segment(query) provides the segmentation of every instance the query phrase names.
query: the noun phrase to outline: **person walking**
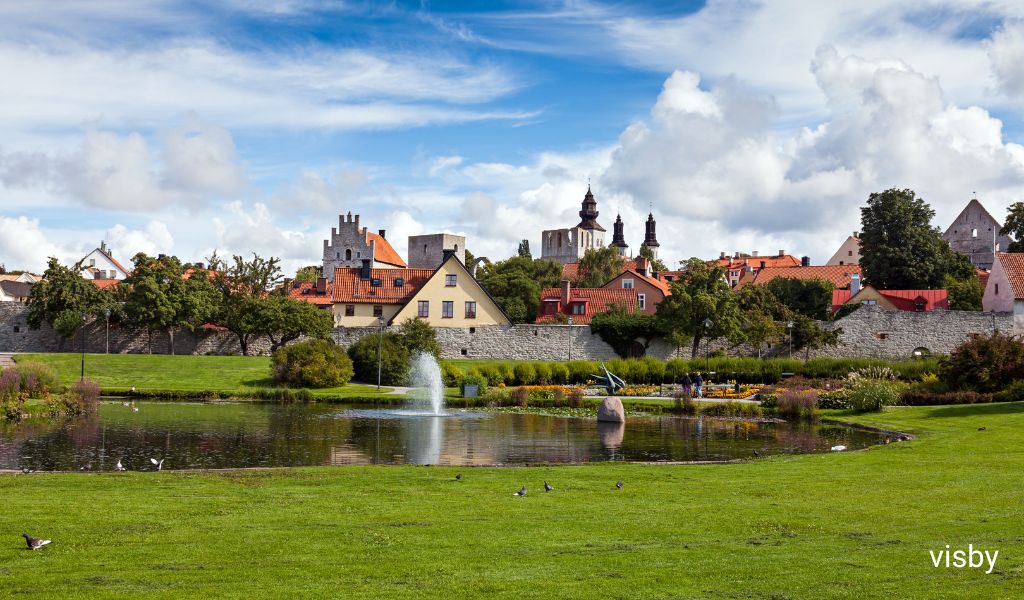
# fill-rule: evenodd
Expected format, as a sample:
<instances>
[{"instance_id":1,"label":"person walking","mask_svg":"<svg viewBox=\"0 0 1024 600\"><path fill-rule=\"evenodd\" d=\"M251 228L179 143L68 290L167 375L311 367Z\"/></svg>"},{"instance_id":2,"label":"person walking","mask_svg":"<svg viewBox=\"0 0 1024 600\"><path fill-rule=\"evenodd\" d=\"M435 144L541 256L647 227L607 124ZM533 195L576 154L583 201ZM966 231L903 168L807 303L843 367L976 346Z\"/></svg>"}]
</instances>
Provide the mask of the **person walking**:
<instances>
[{"instance_id":1,"label":"person walking","mask_svg":"<svg viewBox=\"0 0 1024 600\"><path fill-rule=\"evenodd\" d=\"M688 398L692 398L692 381L690 377L689 373L686 373L683 378L681 382L681 390L684 397Z\"/></svg>"},{"instance_id":2,"label":"person walking","mask_svg":"<svg viewBox=\"0 0 1024 600\"><path fill-rule=\"evenodd\" d=\"M694 381L694 386L697 398L703 398L702 392L703 384L704 382L700 372L697 372Z\"/></svg>"}]
</instances>

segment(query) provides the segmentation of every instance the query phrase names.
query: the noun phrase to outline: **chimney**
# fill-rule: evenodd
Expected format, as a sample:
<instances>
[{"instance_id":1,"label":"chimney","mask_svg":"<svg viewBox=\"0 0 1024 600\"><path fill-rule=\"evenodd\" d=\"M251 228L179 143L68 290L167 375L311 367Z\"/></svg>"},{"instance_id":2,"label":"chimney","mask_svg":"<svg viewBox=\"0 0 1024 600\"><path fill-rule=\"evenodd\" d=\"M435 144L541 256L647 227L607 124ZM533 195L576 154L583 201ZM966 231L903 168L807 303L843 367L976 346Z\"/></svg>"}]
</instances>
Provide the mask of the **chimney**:
<instances>
[{"instance_id":1,"label":"chimney","mask_svg":"<svg viewBox=\"0 0 1024 600\"><path fill-rule=\"evenodd\" d=\"M381 229L379 231L378 229L378 234L381 238L385 238L386 229Z\"/></svg>"},{"instance_id":2,"label":"chimney","mask_svg":"<svg viewBox=\"0 0 1024 600\"><path fill-rule=\"evenodd\" d=\"M360 278L363 280L369 280L371 277L371 259L362 259L362 266L360 270Z\"/></svg>"},{"instance_id":3,"label":"chimney","mask_svg":"<svg viewBox=\"0 0 1024 600\"><path fill-rule=\"evenodd\" d=\"M734 254L734 258L737 258L737 260L740 256L740 252L736 251Z\"/></svg>"},{"instance_id":4,"label":"chimney","mask_svg":"<svg viewBox=\"0 0 1024 600\"><path fill-rule=\"evenodd\" d=\"M166 254L160 253L157 258L159 259L157 260L162 260L166 258Z\"/></svg>"},{"instance_id":5,"label":"chimney","mask_svg":"<svg viewBox=\"0 0 1024 600\"><path fill-rule=\"evenodd\" d=\"M726 257L726 251L725 253L724 251L720 253L720 259L725 259Z\"/></svg>"},{"instance_id":6,"label":"chimney","mask_svg":"<svg viewBox=\"0 0 1024 600\"><path fill-rule=\"evenodd\" d=\"M442 249L442 264L443 264L456 255L456 251L453 249Z\"/></svg>"},{"instance_id":7,"label":"chimney","mask_svg":"<svg viewBox=\"0 0 1024 600\"><path fill-rule=\"evenodd\" d=\"M563 306L568 306L571 295L571 283L569 279L565 279L561 281L561 302Z\"/></svg>"},{"instance_id":8,"label":"chimney","mask_svg":"<svg viewBox=\"0 0 1024 600\"><path fill-rule=\"evenodd\" d=\"M853 237L858 238L859 238L859 231L854 231L853 233Z\"/></svg>"},{"instance_id":9,"label":"chimney","mask_svg":"<svg viewBox=\"0 0 1024 600\"><path fill-rule=\"evenodd\" d=\"M810 266L810 261L809 256L803 256L801 259L801 266Z\"/></svg>"},{"instance_id":10,"label":"chimney","mask_svg":"<svg viewBox=\"0 0 1024 600\"><path fill-rule=\"evenodd\" d=\"M283 281L282 288L284 290L285 296L289 294L292 287L292 278L285 278Z\"/></svg>"},{"instance_id":11,"label":"chimney","mask_svg":"<svg viewBox=\"0 0 1024 600\"><path fill-rule=\"evenodd\" d=\"M785 250L780 249L778 252L778 257L782 257L785 256Z\"/></svg>"},{"instance_id":12,"label":"chimney","mask_svg":"<svg viewBox=\"0 0 1024 600\"><path fill-rule=\"evenodd\" d=\"M100 248L101 252L107 253L107 247L105 241L106 240L101 240Z\"/></svg>"},{"instance_id":13,"label":"chimney","mask_svg":"<svg viewBox=\"0 0 1024 600\"><path fill-rule=\"evenodd\" d=\"M751 256L756 258L757 256L758 258L759 251L755 250L753 252L752 250Z\"/></svg>"},{"instance_id":14,"label":"chimney","mask_svg":"<svg viewBox=\"0 0 1024 600\"><path fill-rule=\"evenodd\" d=\"M322 277L317 279L315 284L316 288L316 292L319 294L326 294L327 288L327 279Z\"/></svg>"},{"instance_id":15,"label":"chimney","mask_svg":"<svg viewBox=\"0 0 1024 600\"><path fill-rule=\"evenodd\" d=\"M851 294L851 298L855 295L860 291L861 283L860 274L856 273L851 274L850 290Z\"/></svg>"}]
</instances>

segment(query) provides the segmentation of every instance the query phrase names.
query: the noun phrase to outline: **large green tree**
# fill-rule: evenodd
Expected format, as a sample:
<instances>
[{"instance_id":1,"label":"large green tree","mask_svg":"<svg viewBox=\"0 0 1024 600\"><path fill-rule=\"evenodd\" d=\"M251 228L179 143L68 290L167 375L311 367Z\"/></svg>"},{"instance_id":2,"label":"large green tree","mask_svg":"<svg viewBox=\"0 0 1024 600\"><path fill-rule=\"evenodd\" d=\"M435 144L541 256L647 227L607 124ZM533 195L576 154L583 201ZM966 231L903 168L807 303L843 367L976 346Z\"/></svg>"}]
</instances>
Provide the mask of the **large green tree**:
<instances>
[{"instance_id":1,"label":"large green tree","mask_svg":"<svg viewBox=\"0 0 1024 600\"><path fill-rule=\"evenodd\" d=\"M871 194L861 212L862 218L860 263L865 282L879 289L934 289L942 286L947 274L961 280L968 278L972 269L967 258L953 252L941 236L939 229L930 225L935 211L910 189L893 189Z\"/></svg>"},{"instance_id":2,"label":"large green tree","mask_svg":"<svg viewBox=\"0 0 1024 600\"><path fill-rule=\"evenodd\" d=\"M331 311L324 310L311 303L291 298L280 292L276 292L265 297L257 299L255 304L260 314L261 325L256 332L265 334L270 340L272 353L289 343L303 336L323 340L328 339L333 322Z\"/></svg>"},{"instance_id":3,"label":"large green tree","mask_svg":"<svg viewBox=\"0 0 1024 600\"><path fill-rule=\"evenodd\" d=\"M715 263L710 264L698 258L691 258L684 265L684 272L678 280L671 282L672 294L659 303L656 313L662 329L676 339L691 339L691 356L696 358L701 342L706 339L712 340L724 337L735 338L740 330L741 314L734 294L725 279L725 268ZM710 327L705 324L710 321Z\"/></svg>"},{"instance_id":4,"label":"large green tree","mask_svg":"<svg viewBox=\"0 0 1024 600\"><path fill-rule=\"evenodd\" d=\"M591 324L591 331L600 337L614 349L619 356L624 357L630 356L632 349L638 344L646 349L654 338L660 336L663 332L661 328L662 323L653 315L647 315L637 312L630 312L622 304L614 304L608 311L594 315Z\"/></svg>"},{"instance_id":5,"label":"large green tree","mask_svg":"<svg viewBox=\"0 0 1024 600\"><path fill-rule=\"evenodd\" d=\"M835 287L831 282L820 279L802 279L783 277L777 277L770 281L763 287L770 291L781 304L795 313L804 315L811 319L824 320L828 319L831 311L832 293ZM744 286L750 288L759 286Z\"/></svg>"},{"instance_id":6,"label":"large green tree","mask_svg":"<svg viewBox=\"0 0 1024 600\"><path fill-rule=\"evenodd\" d=\"M1011 236L1012 240L1006 251L1016 253L1024 252L1024 202L1015 202L1008 207L1005 223L1001 229L999 234Z\"/></svg>"},{"instance_id":7,"label":"large green tree","mask_svg":"<svg viewBox=\"0 0 1024 600\"><path fill-rule=\"evenodd\" d=\"M514 323L530 323L536 319L542 288L558 287L563 266L552 261L515 256L506 260L483 265L477 270L477 279L503 309Z\"/></svg>"},{"instance_id":8,"label":"large green tree","mask_svg":"<svg viewBox=\"0 0 1024 600\"><path fill-rule=\"evenodd\" d=\"M41 280L33 285L28 302L28 323L31 329L39 329L44 323L49 325L65 339L69 339L74 336L90 317L95 317L112 306L111 293L101 289L81 276L82 263L80 262L70 267L64 266L55 258L51 257Z\"/></svg>"},{"instance_id":9,"label":"large green tree","mask_svg":"<svg viewBox=\"0 0 1024 600\"><path fill-rule=\"evenodd\" d=\"M741 324L742 340L756 348L760 358L764 345L777 343L783 340L785 335L785 325L790 315L789 309L783 305L767 286L759 286L749 285L735 291L737 303L741 312Z\"/></svg>"},{"instance_id":10,"label":"large green tree","mask_svg":"<svg viewBox=\"0 0 1024 600\"><path fill-rule=\"evenodd\" d=\"M152 352L152 336L154 331L164 331L168 334L170 353L175 354L175 334L178 329L184 328L194 331L210 320L215 310L217 302L216 292L206 270L187 267L175 256L165 255L155 258L140 252L133 257L133 271L120 287L123 292L123 306L127 324L147 330L149 351Z\"/></svg>"},{"instance_id":11,"label":"large green tree","mask_svg":"<svg viewBox=\"0 0 1024 600\"><path fill-rule=\"evenodd\" d=\"M590 288L600 287L623 272L624 265L623 260L617 249L613 247L604 247L595 249L588 249L579 261L577 275L575 284L579 287Z\"/></svg>"},{"instance_id":12,"label":"large green tree","mask_svg":"<svg viewBox=\"0 0 1024 600\"><path fill-rule=\"evenodd\" d=\"M236 254L231 262L224 261L215 255L209 260L211 270L215 273L213 277L213 284L219 297L215 314L216 323L230 331L236 336L243 355L248 355L250 342L266 333L266 325L261 317L262 311L262 304L270 290L281 278L281 271L278 257L265 258L253 254L252 259L248 260Z\"/></svg>"}]
</instances>

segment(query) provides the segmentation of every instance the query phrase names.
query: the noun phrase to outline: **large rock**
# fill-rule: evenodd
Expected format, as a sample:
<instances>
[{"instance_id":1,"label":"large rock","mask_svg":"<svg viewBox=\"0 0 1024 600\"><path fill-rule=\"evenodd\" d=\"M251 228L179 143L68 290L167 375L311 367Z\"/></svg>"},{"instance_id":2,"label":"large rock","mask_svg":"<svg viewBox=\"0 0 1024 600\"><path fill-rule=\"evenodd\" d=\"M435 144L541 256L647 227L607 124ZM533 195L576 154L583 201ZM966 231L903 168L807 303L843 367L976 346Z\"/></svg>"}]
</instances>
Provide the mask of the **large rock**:
<instances>
[{"instance_id":1,"label":"large rock","mask_svg":"<svg viewBox=\"0 0 1024 600\"><path fill-rule=\"evenodd\" d=\"M598 422L625 423L625 418L624 409L620 399L616 397L609 396L603 400L598 409L597 418Z\"/></svg>"}]
</instances>

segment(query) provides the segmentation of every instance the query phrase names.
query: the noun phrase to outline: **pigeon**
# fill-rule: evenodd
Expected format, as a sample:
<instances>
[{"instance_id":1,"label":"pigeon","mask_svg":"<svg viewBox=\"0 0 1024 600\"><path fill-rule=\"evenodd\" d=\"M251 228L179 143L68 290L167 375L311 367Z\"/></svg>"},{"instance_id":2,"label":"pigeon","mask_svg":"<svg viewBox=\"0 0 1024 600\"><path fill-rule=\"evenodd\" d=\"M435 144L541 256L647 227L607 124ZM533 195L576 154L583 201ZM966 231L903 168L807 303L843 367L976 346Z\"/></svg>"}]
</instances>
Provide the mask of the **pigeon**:
<instances>
[{"instance_id":1,"label":"pigeon","mask_svg":"<svg viewBox=\"0 0 1024 600\"><path fill-rule=\"evenodd\" d=\"M162 465L164 461L164 459L160 459L158 462L156 458L150 458L151 463L156 466L156 471L161 471L162 469Z\"/></svg>"},{"instance_id":2,"label":"pigeon","mask_svg":"<svg viewBox=\"0 0 1024 600\"><path fill-rule=\"evenodd\" d=\"M753 449L753 455L754 453L755 457L761 457L762 455L762 454L759 450L755 449L754 451Z\"/></svg>"},{"instance_id":3,"label":"pigeon","mask_svg":"<svg viewBox=\"0 0 1024 600\"><path fill-rule=\"evenodd\" d=\"M456 474L455 477L456 480L461 480L462 476L461 474Z\"/></svg>"},{"instance_id":4,"label":"pigeon","mask_svg":"<svg viewBox=\"0 0 1024 600\"><path fill-rule=\"evenodd\" d=\"M90 471L93 469L92 468L91 464L87 464L81 467L80 466L80 471Z\"/></svg>"},{"instance_id":5,"label":"pigeon","mask_svg":"<svg viewBox=\"0 0 1024 600\"><path fill-rule=\"evenodd\" d=\"M124 466L122 464L121 460L119 459L115 467L115 471L124 471L126 470Z\"/></svg>"},{"instance_id":6,"label":"pigeon","mask_svg":"<svg viewBox=\"0 0 1024 600\"><path fill-rule=\"evenodd\" d=\"M30 474L35 472L35 470L27 467L22 467L22 470L23 474Z\"/></svg>"},{"instance_id":7,"label":"pigeon","mask_svg":"<svg viewBox=\"0 0 1024 600\"><path fill-rule=\"evenodd\" d=\"M545 492L549 492L555 490L553 489L556 489L549 485L547 481L544 481L544 486Z\"/></svg>"},{"instance_id":8,"label":"pigeon","mask_svg":"<svg viewBox=\"0 0 1024 600\"><path fill-rule=\"evenodd\" d=\"M515 496L522 497L526 495L526 485L523 485L521 489L517 492L513 494Z\"/></svg>"},{"instance_id":9,"label":"pigeon","mask_svg":"<svg viewBox=\"0 0 1024 600\"><path fill-rule=\"evenodd\" d=\"M50 544L52 542L49 540L45 540L32 537L27 534L23 533L22 535L25 539L29 549L36 550L41 548L46 545Z\"/></svg>"},{"instance_id":10,"label":"pigeon","mask_svg":"<svg viewBox=\"0 0 1024 600\"><path fill-rule=\"evenodd\" d=\"M981 431L985 431L986 429L986 427L982 426L984 427L980 427L976 430Z\"/></svg>"},{"instance_id":11,"label":"pigeon","mask_svg":"<svg viewBox=\"0 0 1024 600\"><path fill-rule=\"evenodd\" d=\"M843 445L837 445L831 447L831 451L838 452L843 451L847 449L847 446Z\"/></svg>"},{"instance_id":12,"label":"pigeon","mask_svg":"<svg viewBox=\"0 0 1024 600\"><path fill-rule=\"evenodd\" d=\"M618 489L622 489L624 486L624 482L622 481L617 481L615 485L616 488Z\"/></svg>"}]
</instances>

